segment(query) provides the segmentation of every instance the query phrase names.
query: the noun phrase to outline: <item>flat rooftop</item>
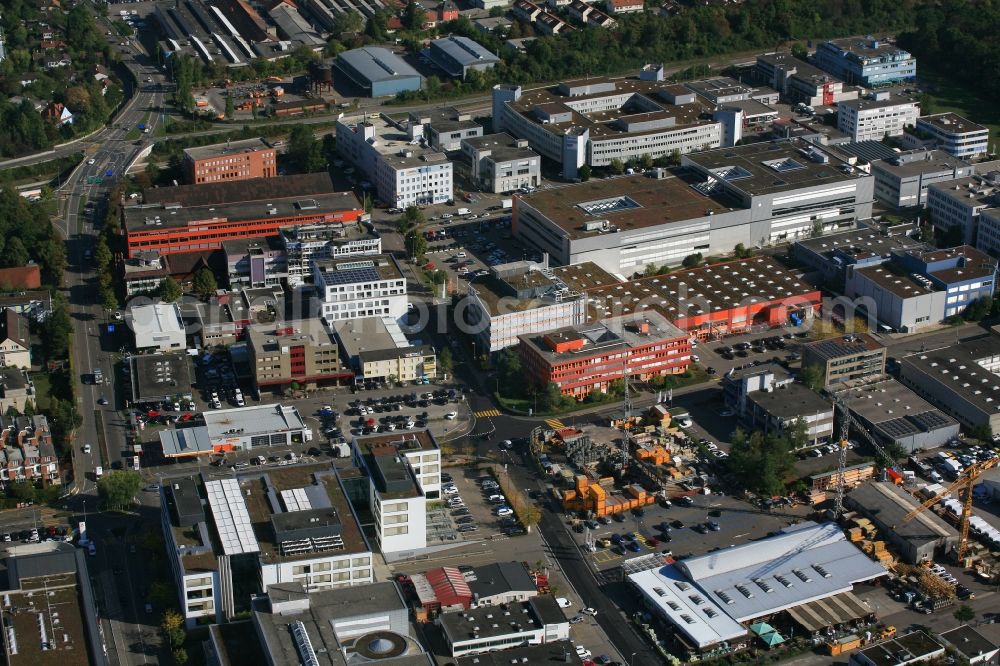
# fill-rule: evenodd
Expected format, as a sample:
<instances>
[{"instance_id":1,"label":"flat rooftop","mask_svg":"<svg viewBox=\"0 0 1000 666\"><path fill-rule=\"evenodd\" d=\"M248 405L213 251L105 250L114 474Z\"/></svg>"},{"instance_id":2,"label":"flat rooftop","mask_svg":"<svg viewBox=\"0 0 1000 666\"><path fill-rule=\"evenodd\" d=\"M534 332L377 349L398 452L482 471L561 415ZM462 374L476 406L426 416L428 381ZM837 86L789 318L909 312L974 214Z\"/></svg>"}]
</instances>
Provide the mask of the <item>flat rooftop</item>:
<instances>
[{"instance_id":1,"label":"flat rooftop","mask_svg":"<svg viewBox=\"0 0 1000 666\"><path fill-rule=\"evenodd\" d=\"M989 129L952 112L947 112L920 117L917 123L929 125L942 132L959 134L977 132L987 132Z\"/></svg>"},{"instance_id":2,"label":"flat rooftop","mask_svg":"<svg viewBox=\"0 0 1000 666\"><path fill-rule=\"evenodd\" d=\"M862 276L889 292L901 298L912 298L942 290L943 288L931 282L918 281L913 274L900 270L895 269L892 264L886 264L856 269L855 273Z\"/></svg>"},{"instance_id":3,"label":"flat rooftop","mask_svg":"<svg viewBox=\"0 0 1000 666\"><path fill-rule=\"evenodd\" d=\"M576 359L622 351L664 340L686 339L687 335L654 310L641 313L634 313L620 318L604 320L595 323L564 327L539 334L523 335L518 338L551 364L560 364ZM555 351L548 342L556 343L574 343L580 345L569 351ZM639 326L646 326L647 333L640 332Z\"/></svg>"},{"instance_id":4,"label":"flat rooftop","mask_svg":"<svg viewBox=\"0 0 1000 666\"><path fill-rule=\"evenodd\" d=\"M835 337L808 343L804 346L803 351L807 350L812 354L822 359L827 360L856 355L875 350L885 350L884 346L868 334L856 334L855 335Z\"/></svg>"},{"instance_id":5,"label":"flat rooftop","mask_svg":"<svg viewBox=\"0 0 1000 666\"><path fill-rule=\"evenodd\" d=\"M410 113L410 119L429 119L431 127L440 134L482 127L473 120L470 114L461 111L454 107L440 107L437 108Z\"/></svg>"},{"instance_id":6,"label":"flat rooftop","mask_svg":"<svg viewBox=\"0 0 1000 666\"><path fill-rule=\"evenodd\" d=\"M749 95L751 92L751 88L730 77L716 77L712 78L688 82L684 84L687 88L704 97L714 103L721 97L735 95Z\"/></svg>"},{"instance_id":7,"label":"flat rooftop","mask_svg":"<svg viewBox=\"0 0 1000 666\"><path fill-rule=\"evenodd\" d=\"M828 40L829 43L853 55L862 60L877 59L887 55L908 54L905 50L899 47L887 38L857 37L845 38Z\"/></svg>"},{"instance_id":8,"label":"flat rooftop","mask_svg":"<svg viewBox=\"0 0 1000 666\"><path fill-rule=\"evenodd\" d=\"M921 175L952 171L956 169L970 168L969 164L940 150L928 150L918 149L898 154L896 157L877 161L872 163L872 169L893 174L901 178L907 178Z\"/></svg>"},{"instance_id":9,"label":"flat rooftop","mask_svg":"<svg viewBox=\"0 0 1000 666\"><path fill-rule=\"evenodd\" d=\"M593 289L585 292L599 318L651 309L658 311L669 321L676 322L679 318L721 311L743 306L780 301L789 298L818 296L818 291L788 271L770 257L761 256L735 261L635 280L611 286Z\"/></svg>"},{"instance_id":10,"label":"flat rooftop","mask_svg":"<svg viewBox=\"0 0 1000 666\"><path fill-rule=\"evenodd\" d=\"M887 236L877 229L866 228L797 241L797 245L831 260L836 250L842 255L857 261L875 257L890 258L892 251L925 248L925 244L904 234Z\"/></svg>"},{"instance_id":11,"label":"flat rooftop","mask_svg":"<svg viewBox=\"0 0 1000 666\"><path fill-rule=\"evenodd\" d=\"M599 228L587 231L586 224L607 220L611 226L626 231L658 226L726 212L743 207L736 200L723 194L706 195L691 186L698 181L678 169L664 178L654 178L642 174L605 179L596 179L569 186L539 191L533 194L521 196L519 206L532 208L561 229L571 239L587 238L608 232Z\"/></svg>"},{"instance_id":12,"label":"flat rooftop","mask_svg":"<svg viewBox=\"0 0 1000 666\"><path fill-rule=\"evenodd\" d=\"M852 504L863 509L864 513L875 518L882 524L895 526L893 530L897 536L917 545L938 540L956 540L960 537L955 529L932 511L924 511L918 514L910 521L903 520L911 511L920 506L920 501L894 484L880 481L869 481L849 492L847 497Z\"/></svg>"},{"instance_id":13,"label":"flat rooftop","mask_svg":"<svg viewBox=\"0 0 1000 666\"><path fill-rule=\"evenodd\" d=\"M224 437L237 431L239 436L243 437L300 430L306 427L295 406L291 405L269 404L210 411L202 413L210 438Z\"/></svg>"},{"instance_id":14,"label":"flat rooftop","mask_svg":"<svg viewBox=\"0 0 1000 666\"><path fill-rule=\"evenodd\" d=\"M894 440L947 428L957 428L958 424L953 418L932 405L906 386L893 378L861 387L844 389L850 410L862 419L881 431L884 436ZM996 381L1000 385L1000 377Z\"/></svg>"},{"instance_id":15,"label":"flat rooftop","mask_svg":"<svg viewBox=\"0 0 1000 666\"><path fill-rule=\"evenodd\" d=\"M510 648L505 650L458 657L450 660L458 666L510 666L515 663L521 664L542 665L549 664L553 666L567 663L567 655L573 655L575 651L574 645L567 641L559 641L544 644Z\"/></svg>"},{"instance_id":16,"label":"flat rooftop","mask_svg":"<svg viewBox=\"0 0 1000 666\"><path fill-rule=\"evenodd\" d=\"M438 446L428 429L414 431L398 432L357 437L356 440L362 451L370 451L385 447L392 447L403 453L417 450L430 451L437 450Z\"/></svg>"},{"instance_id":17,"label":"flat rooftop","mask_svg":"<svg viewBox=\"0 0 1000 666\"><path fill-rule=\"evenodd\" d=\"M280 352L282 348L286 348L293 345L307 345L313 348L336 346L336 342L332 333L320 319L302 319L279 322L274 324L259 324L247 328L247 340L257 355L266 355Z\"/></svg>"},{"instance_id":18,"label":"flat rooftop","mask_svg":"<svg viewBox=\"0 0 1000 666\"><path fill-rule=\"evenodd\" d=\"M834 409L832 402L824 398L808 387L798 383L790 383L770 391L756 391L749 394L746 398L755 403L775 417L793 420L800 416L814 415L829 412L832 417Z\"/></svg>"},{"instance_id":19,"label":"flat rooftop","mask_svg":"<svg viewBox=\"0 0 1000 666\"><path fill-rule=\"evenodd\" d=\"M842 106L860 111L890 107L911 104L915 104L919 101L912 95L895 94L891 93L886 95L877 95L874 97L863 97L839 102L837 106Z\"/></svg>"},{"instance_id":20,"label":"flat rooftop","mask_svg":"<svg viewBox=\"0 0 1000 666\"><path fill-rule=\"evenodd\" d=\"M271 150L272 146L262 138L249 139L189 148L183 151L185 156L193 160L201 160L244 153L250 153L265 150Z\"/></svg>"},{"instance_id":21,"label":"flat rooftop","mask_svg":"<svg viewBox=\"0 0 1000 666\"><path fill-rule=\"evenodd\" d=\"M487 159L497 162L504 162L518 160L524 160L538 157L537 153L528 147L518 147L516 138L506 133L499 133L464 139L462 143L468 143L480 151L489 150L491 155Z\"/></svg>"},{"instance_id":22,"label":"flat rooftop","mask_svg":"<svg viewBox=\"0 0 1000 666\"><path fill-rule=\"evenodd\" d=\"M974 658L981 654L985 655L996 650L998 646L970 626L963 625L941 633L940 637L956 647L958 651L968 659Z\"/></svg>"},{"instance_id":23,"label":"flat rooftop","mask_svg":"<svg viewBox=\"0 0 1000 666\"><path fill-rule=\"evenodd\" d=\"M238 477L239 484L260 550L264 563L315 558L323 554L330 555L362 553L371 551L334 471L329 464L310 465L292 465L263 472L246 474ZM310 550L296 553L283 550L277 538L276 529L296 530L329 528L340 537L340 546L327 550ZM288 495L284 491L302 491Z\"/></svg>"},{"instance_id":24,"label":"flat rooftop","mask_svg":"<svg viewBox=\"0 0 1000 666\"><path fill-rule=\"evenodd\" d=\"M191 358L185 354L169 354L135 355L130 357L130 366L133 403L159 402L168 398L191 392L192 378Z\"/></svg>"},{"instance_id":25,"label":"flat rooftop","mask_svg":"<svg viewBox=\"0 0 1000 666\"><path fill-rule=\"evenodd\" d=\"M593 262L583 262L583 263L550 268L552 273L572 290L579 291L586 291L601 287L605 287L621 283L619 279Z\"/></svg>"},{"instance_id":26,"label":"flat rooftop","mask_svg":"<svg viewBox=\"0 0 1000 666\"><path fill-rule=\"evenodd\" d=\"M334 323L334 328L341 347L347 357L353 358L366 351L396 349L400 346L394 333L403 334L398 326L389 319L396 331L390 331L390 324L380 317L367 317L347 320L341 320ZM404 346L409 344L403 336Z\"/></svg>"},{"instance_id":27,"label":"flat rooftop","mask_svg":"<svg viewBox=\"0 0 1000 666\"><path fill-rule=\"evenodd\" d=\"M996 194L1000 189L988 183L980 176L970 176L945 182L931 184L930 187L943 196L959 203L959 207L973 207L983 205L993 205Z\"/></svg>"},{"instance_id":28,"label":"flat rooftop","mask_svg":"<svg viewBox=\"0 0 1000 666\"><path fill-rule=\"evenodd\" d=\"M237 202L255 201L330 194L336 193L331 177L326 173L315 173L214 183L146 188L143 192L143 203L192 207L225 205Z\"/></svg>"},{"instance_id":29,"label":"flat rooftop","mask_svg":"<svg viewBox=\"0 0 1000 666\"><path fill-rule=\"evenodd\" d=\"M1000 338L989 335L965 340L949 346L909 355L902 358L900 364L914 367L948 387L953 393L987 413L1000 412L1000 375L993 371L1000 368L989 369L981 363L991 363L1000 353Z\"/></svg>"},{"instance_id":30,"label":"flat rooftop","mask_svg":"<svg viewBox=\"0 0 1000 666\"><path fill-rule=\"evenodd\" d=\"M770 194L803 188L825 186L835 182L848 182L868 175L856 170L847 174L839 168L846 164L813 144L796 139L792 140L754 143L688 154L683 157L684 163L692 165L700 171L725 181L732 187L754 196ZM821 155L825 161L816 161Z\"/></svg>"},{"instance_id":31,"label":"flat rooftop","mask_svg":"<svg viewBox=\"0 0 1000 666\"><path fill-rule=\"evenodd\" d=\"M503 636L515 633L532 631L542 628L545 624L536 615L529 602L520 602L507 605L506 609L500 606L489 605L460 612L446 612L439 615L437 620L453 642L471 639L475 633L479 639ZM547 597L550 602L555 603L551 598ZM562 621L566 621L564 616Z\"/></svg>"},{"instance_id":32,"label":"flat rooftop","mask_svg":"<svg viewBox=\"0 0 1000 666\"><path fill-rule=\"evenodd\" d=\"M147 305L136 306L129 309L129 316L135 337L151 337L163 333L176 333L185 331L181 318L178 303L155 303Z\"/></svg>"},{"instance_id":33,"label":"flat rooftop","mask_svg":"<svg viewBox=\"0 0 1000 666\"><path fill-rule=\"evenodd\" d=\"M431 147L426 142L423 146L418 140L411 140L404 125L398 125L385 115L372 115L346 117L338 120L337 123L346 126L356 133L360 133L366 125L374 130L373 139L367 143L382 156L383 160L398 169L448 163L447 155Z\"/></svg>"},{"instance_id":34,"label":"flat rooftop","mask_svg":"<svg viewBox=\"0 0 1000 666\"><path fill-rule=\"evenodd\" d=\"M320 272L320 277L327 286L372 282L381 280L406 279L394 257L388 254L349 257L313 259Z\"/></svg>"},{"instance_id":35,"label":"flat rooftop","mask_svg":"<svg viewBox=\"0 0 1000 666\"><path fill-rule=\"evenodd\" d=\"M936 654L944 654L944 647L929 635L921 631L917 631L890 639L865 648L857 652L876 666L897 666L901 663L900 654L910 655L908 663L914 663L928 659Z\"/></svg>"}]
</instances>

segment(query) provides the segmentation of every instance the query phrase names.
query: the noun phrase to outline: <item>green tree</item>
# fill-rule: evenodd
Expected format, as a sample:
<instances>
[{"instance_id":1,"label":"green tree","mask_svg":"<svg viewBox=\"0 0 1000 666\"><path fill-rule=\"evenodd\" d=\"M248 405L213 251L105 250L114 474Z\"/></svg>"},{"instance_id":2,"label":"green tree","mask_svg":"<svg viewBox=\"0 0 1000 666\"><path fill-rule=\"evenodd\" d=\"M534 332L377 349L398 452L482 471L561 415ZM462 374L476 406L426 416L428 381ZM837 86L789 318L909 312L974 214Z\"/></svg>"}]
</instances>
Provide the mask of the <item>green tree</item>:
<instances>
[{"instance_id":1,"label":"green tree","mask_svg":"<svg viewBox=\"0 0 1000 666\"><path fill-rule=\"evenodd\" d=\"M411 258L415 259L423 256L427 249L427 242L424 236L418 231L412 229L405 237L405 248L407 253Z\"/></svg>"},{"instance_id":2,"label":"green tree","mask_svg":"<svg viewBox=\"0 0 1000 666\"><path fill-rule=\"evenodd\" d=\"M963 624L970 622L975 619L976 615L972 607L966 604L962 604L953 614L956 620Z\"/></svg>"},{"instance_id":3,"label":"green tree","mask_svg":"<svg viewBox=\"0 0 1000 666\"><path fill-rule=\"evenodd\" d=\"M799 42L794 42L791 47L791 52L794 57L804 61L808 61L808 51L805 45Z\"/></svg>"},{"instance_id":4,"label":"green tree","mask_svg":"<svg viewBox=\"0 0 1000 666\"><path fill-rule=\"evenodd\" d=\"M108 311L112 311L118 308L118 299L113 288L109 285L102 285L99 291L102 308Z\"/></svg>"},{"instance_id":5,"label":"green tree","mask_svg":"<svg viewBox=\"0 0 1000 666\"><path fill-rule=\"evenodd\" d=\"M172 277L168 276L162 280L158 289L158 296L165 302L173 302L181 298L183 292L179 284Z\"/></svg>"},{"instance_id":6,"label":"green tree","mask_svg":"<svg viewBox=\"0 0 1000 666\"><path fill-rule=\"evenodd\" d=\"M990 424L981 424L981 425L971 428L968 432L970 436L983 442L992 442L993 433Z\"/></svg>"},{"instance_id":7,"label":"green tree","mask_svg":"<svg viewBox=\"0 0 1000 666\"><path fill-rule=\"evenodd\" d=\"M437 365L441 373L445 375L451 375L453 370L453 356L449 347L444 347L439 356Z\"/></svg>"},{"instance_id":8,"label":"green tree","mask_svg":"<svg viewBox=\"0 0 1000 666\"><path fill-rule=\"evenodd\" d=\"M19 267L27 265L30 257L23 241L18 237L8 238L5 249L2 259L2 262L5 267Z\"/></svg>"},{"instance_id":9,"label":"green tree","mask_svg":"<svg viewBox=\"0 0 1000 666\"><path fill-rule=\"evenodd\" d=\"M72 325L69 315L66 297L60 292L56 292L53 297L52 311L45 321L42 327L42 335L43 349L48 361L61 360L68 358L69 338L72 331Z\"/></svg>"},{"instance_id":10,"label":"green tree","mask_svg":"<svg viewBox=\"0 0 1000 666\"><path fill-rule=\"evenodd\" d=\"M752 248L749 249L745 247L743 243L738 243L734 249L734 255L736 258L743 259L748 258L753 256L754 252Z\"/></svg>"},{"instance_id":11,"label":"green tree","mask_svg":"<svg viewBox=\"0 0 1000 666\"><path fill-rule=\"evenodd\" d=\"M822 221L817 219L813 224L812 231L812 238L818 238L823 236L825 232Z\"/></svg>"},{"instance_id":12,"label":"green tree","mask_svg":"<svg viewBox=\"0 0 1000 666\"><path fill-rule=\"evenodd\" d=\"M541 411L548 412L558 411L562 405L563 396L558 385L550 382L544 386L539 394L538 404Z\"/></svg>"},{"instance_id":13,"label":"green tree","mask_svg":"<svg viewBox=\"0 0 1000 666\"><path fill-rule=\"evenodd\" d=\"M408 206L404 211L401 219L406 221L410 227L423 225L426 221L424 213L416 206Z\"/></svg>"},{"instance_id":14,"label":"green tree","mask_svg":"<svg viewBox=\"0 0 1000 666\"><path fill-rule=\"evenodd\" d=\"M93 252L93 258L98 272L104 271L110 266L112 259L112 254L108 246L106 239L102 233L95 244Z\"/></svg>"},{"instance_id":15,"label":"green tree","mask_svg":"<svg viewBox=\"0 0 1000 666\"><path fill-rule=\"evenodd\" d=\"M115 470L107 473L98 481L98 493L105 507L114 509L131 505L135 496L142 484L142 478L139 473L133 470Z\"/></svg>"},{"instance_id":16,"label":"green tree","mask_svg":"<svg viewBox=\"0 0 1000 666\"><path fill-rule=\"evenodd\" d=\"M589 181L592 176L592 169L590 165L584 164L578 170L578 174L581 181L585 182Z\"/></svg>"},{"instance_id":17,"label":"green tree","mask_svg":"<svg viewBox=\"0 0 1000 666\"><path fill-rule=\"evenodd\" d=\"M645 152L640 158L639 163L642 169L647 170L654 166L654 161L651 155Z\"/></svg>"},{"instance_id":18,"label":"green tree","mask_svg":"<svg viewBox=\"0 0 1000 666\"><path fill-rule=\"evenodd\" d=\"M160 630L166 641L173 648L179 648L184 642L186 638L186 632L184 626L184 619L179 613L169 608L163 615L160 625Z\"/></svg>"},{"instance_id":19,"label":"green tree","mask_svg":"<svg viewBox=\"0 0 1000 666\"><path fill-rule=\"evenodd\" d=\"M744 487L755 492L770 496L783 494L785 487L785 478L793 468L795 459L791 453L789 439L784 435L757 431L747 436L734 437L728 461L728 468Z\"/></svg>"},{"instance_id":20,"label":"green tree","mask_svg":"<svg viewBox=\"0 0 1000 666\"><path fill-rule=\"evenodd\" d=\"M326 168L327 162L323 152L322 144L316 139L311 128L307 125L296 125L289 134L288 146L286 156L295 169L303 173L319 172Z\"/></svg>"},{"instance_id":21,"label":"green tree","mask_svg":"<svg viewBox=\"0 0 1000 666\"><path fill-rule=\"evenodd\" d=\"M525 387L523 370L519 354L512 348L507 348L497 354L495 363L497 376L501 394L510 397L520 397L524 395Z\"/></svg>"},{"instance_id":22,"label":"green tree","mask_svg":"<svg viewBox=\"0 0 1000 666\"><path fill-rule=\"evenodd\" d=\"M799 378L802 383L814 391L822 391L825 382L824 369L820 366L816 364L811 364L803 367L799 373Z\"/></svg>"},{"instance_id":23,"label":"green tree","mask_svg":"<svg viewBox=\"0 0 1000 666\"><path fill-rule=\"evenodd\" d=\"M360 32L363 26L363 16L358 12L341 12L335 15L333 20L332 33L339 36L345 33L356 33Z\"/></svg>"},{"instance_id":24,"label":"green tree","mask_svg":"<svg viewBox=\"0 0 1000 666\"><path fill-rule=\"evenodd\" d=\"M927 243L934 243L934 230L933 225L928 221L926 220L921 223L919 231L919 241Z\"/></svg>"},{"instance_id":25,"label":"green tree","mask_svg":"<svg viewBox=\"0 0 1000 666\"><path fill-rule=\"evenodd\" d=\"M992 310L992 298L988 297L981 297L968 305L962 314L963 318L967 321L979 321L986 317Z\"/></svg>"},{"instance_id":26,"label":"green tree","mask_svg":"<svg viewBox=\"0 0 1000 666\"><path fill-rule=\"evenodd\" d=\"M613 174L619 175L624 173L625 169L625 164L619 159L615 158L610 161L608 168Z\"/></svg>"},{"instance_id":27,"label":"green tree","mask_svg":"<svg viewBox=\"0 0 1000 666\"><path fill-rule=\"evenodd\" d=\"M702 253L695 253L690 255L686 256L682 262L682 266L685 268L694 268L700 265L703 259Z\"/></svg>"},{"instance_id":28,"label":"green tree","mask_svg":"<svg viewBox=\"0 0 1000 666\"><path fill-rule=\"evenodd\" d=\"M194 274L192 285L193 291L201 298L206 300L216 293L218 286L214 273L208 267L203 267Z\"/></svg>"},{"instance_id":29,"label":"green tree","mask_svg":"<svg viewBox=\"0 0 1000 666\"><path fill-rule=\"evenodd\" d=\"M8 497L22 502L32 500L35 496L35 489L32 483L28 481L17 481L8 485L7 490Z\"/></svg>"},{"instance_id":30,"label":"green tree","mask_svg":"<svg viewBox=\"0 0 1000 666\"><path fill-rule=\"evenodd\" d=\"M174 662L178 666L183 666L188 663L189 658L186 650L182 647L178 647L171 652L171 656Z\"/></svg>"},{"instance_id":31,"label":"green tree","mask_svg":"<svg viewBox=\"0 0 1000 666\"><path fill-rule=\"evenodd\" d=\"M411 31L416 32L423 30L426 19L426 14L422 7L415 1L410 1L404 9L401 20L405 28Z\"/></svg>"}]
</instances>

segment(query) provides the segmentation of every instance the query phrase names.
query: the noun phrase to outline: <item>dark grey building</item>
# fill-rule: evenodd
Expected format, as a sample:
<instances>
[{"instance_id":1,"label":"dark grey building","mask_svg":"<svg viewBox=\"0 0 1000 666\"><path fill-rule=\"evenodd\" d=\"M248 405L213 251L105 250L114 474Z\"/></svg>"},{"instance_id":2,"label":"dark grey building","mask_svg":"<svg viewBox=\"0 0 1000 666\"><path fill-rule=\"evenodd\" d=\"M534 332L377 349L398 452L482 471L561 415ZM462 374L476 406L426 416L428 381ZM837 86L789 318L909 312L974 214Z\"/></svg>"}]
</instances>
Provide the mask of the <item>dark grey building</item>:
<instances>
[{"instance_id":1,"label":"dark grey building","mask_svg":"<svg viewBox=\"0 0 1000 666\"><path fill-rule=\"evenodd\" d=\"M400 92L420 90L423 84L423 78L416 70L397 55L388 49L375 46L367 46L341 53L335 63L338 70L372 97L394 96Z\"/></svg>"},{"instance_id":2,"label":"dark grey building","mask_svg":"<svg viewBox=\"0 0 1000 666\"><path fill-rule=\"evenodd\" d=\"M919 449L926 450L942 446L958 435L960 427L958 422L923 399L906 386L893 379L888 379L875 383L858 386L839 394L844 397L853 416L878 441L884 444L892 443L910 452Z\"/></svg>"},{"instance_id":3,"label":"dark grey building","mask_svg":"<svg viewBox=\"0 0 1000 666\"><path fill-rule=\"evenodd\" d=\"M432 41L428 50L428 56L431 62L451 77L464 79L470 70L484 71L493 67L500 61L498 56L468 37L457 35L451 35L447 37Z\"/></svg>"}]
</instances>

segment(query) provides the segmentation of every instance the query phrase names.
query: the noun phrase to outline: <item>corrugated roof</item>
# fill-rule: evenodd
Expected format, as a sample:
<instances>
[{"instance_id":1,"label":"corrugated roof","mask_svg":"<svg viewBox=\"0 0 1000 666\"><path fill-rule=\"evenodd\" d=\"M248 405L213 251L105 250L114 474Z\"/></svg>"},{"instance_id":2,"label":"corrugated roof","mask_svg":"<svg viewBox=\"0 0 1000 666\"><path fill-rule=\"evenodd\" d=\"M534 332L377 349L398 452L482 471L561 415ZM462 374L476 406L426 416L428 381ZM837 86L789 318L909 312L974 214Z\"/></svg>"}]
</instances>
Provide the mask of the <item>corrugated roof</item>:
<instances>
[{"instance_id":1,"label":"corrugated roof","mask_svg":"<svg viewBox=\"0 0 1000 666\"><path fill-rule=\"evenodd\" d=\"M414 77L420 78L420 74L400 57L386 48L368 46L346 51L338 55L338 64L349 66L353 71L370 83Z\"/></svg>"}]
</instances>

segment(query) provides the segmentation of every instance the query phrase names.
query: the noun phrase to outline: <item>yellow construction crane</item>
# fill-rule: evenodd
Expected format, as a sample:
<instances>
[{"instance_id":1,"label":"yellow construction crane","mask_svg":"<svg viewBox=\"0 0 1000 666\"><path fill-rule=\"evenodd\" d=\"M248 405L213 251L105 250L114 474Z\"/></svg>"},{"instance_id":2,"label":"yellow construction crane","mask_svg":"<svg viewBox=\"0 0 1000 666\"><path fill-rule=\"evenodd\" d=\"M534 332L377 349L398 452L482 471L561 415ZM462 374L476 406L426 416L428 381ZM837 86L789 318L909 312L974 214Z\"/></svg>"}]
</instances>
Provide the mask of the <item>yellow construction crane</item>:
<instances>
[{"instance_id":1,"label":"yellow construction crane","mask_svg":"<svg viewBox=\"0 0 1000 666\"><path fill-rule=\"evenodd\" d=\"M1000 463L1000 458L994 458L971 465L960 474L958 479L933 497L925 501L906 515L903 519L903 523L906 523L953 492L964 488L964 494L961 499L963 507L959 525L960 539L957 550L957 561L963 560L968 546L969 523L971 516L974 484L977 478L985 471Z\"/></svg>"}]
</instances>

